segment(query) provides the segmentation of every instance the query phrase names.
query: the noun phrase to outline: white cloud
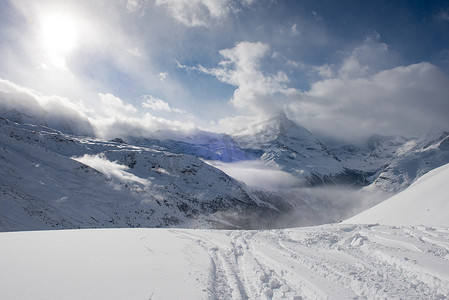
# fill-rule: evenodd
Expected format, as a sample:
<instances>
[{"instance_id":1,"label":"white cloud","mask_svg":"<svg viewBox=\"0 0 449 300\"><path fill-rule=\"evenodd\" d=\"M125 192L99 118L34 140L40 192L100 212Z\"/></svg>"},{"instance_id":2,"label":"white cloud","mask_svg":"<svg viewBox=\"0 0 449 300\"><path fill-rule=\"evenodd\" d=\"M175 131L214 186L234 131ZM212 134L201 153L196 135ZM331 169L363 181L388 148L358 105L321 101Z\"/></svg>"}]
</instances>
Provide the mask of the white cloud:
<instances>
[{"instance_id":1,"label":"white cloud","mask_svg":"<svg viewBox=\"0 0 449 300\"><path fill-rule=\"evenodd\" d=\"M325 64L326 65L317 66L313 67L314 71L316 71L320 77L327 79L327 78L331 78L335 76L335 72L333 70L332 66Z\"/></svg>"},{"instance_id":2,"label":"white cloud","mask_svg":"<svg viewBox=\"0 0 449 300\"><path fill-rule=\"evenodd\" d=\"M134 106L111 94L98 93L98 101L90 101L87 107L83 101L76 102L64 97L43 95L31 89L19 86L9 81L0 79L0 116L18 122L30 123L44 125L66 132L109 139L117 137L136 136L154 136L157 131L170 129L176 131L188 131L195 128L194 123L166 119L138 111ZM183 110L169 108L170 111L185 114Z\"/></svg>"},{"instance_id":3,"label":"white cloud","mask_svg":"<svg viewBox=\"0 0 449 300\"><path fill-rule=\"evenodd\" d=\"M227 15L231 9L230 5L232 1L228 0L156 0L156 5L165 6L174 19L187 26L195 27L196 26L205 26L212 20L221 18Z\"/></svg>"},{"instance_id":4,"label":"white cloud","mask_svg":"<svg viewBox=\"0 0 449 300\"><path fill-rule=\"evenodd\" d=\"M387 134L417 135L433 129L442 130L448 130L449 124L449 78L435 66L428 63L421 63L412 65L398 67L378 72L371 76L359 78L348 78L344 77L324 80L314 83L309 91L305 93L298 92L293 96L289 106L298 121L313 131L318 131L331 136L347 139L360 138L374 133Z\"/></svg>"},{"instance_id":5,"label":"white cloud","mask_svg":"<svg viewBox=\"0 0 449 300\"><path fill-rule=\"evenodd\" d=\"M449 125L449 79L446 74L433 65L425 62L406 66L395 66L396 58L385 43L380 42L378 33L368 37L359 45L349 52L340 64L312 66L313 71L317 73L321 79L313 83L308 92L290 89L288 95L289 99L286 105L289 115L302 125L313 131L337 138L349 140L364 138L370 134L377 133L388 135L395 134L414 136L425 133L430 130L447 130Z\"/></svg>"},{"instance_id":6,"label":"white cloud","mask_svg":"<svg viewBox=\"0 0 449 300\"><path fill-rule=\"evenodd\" d=\"M215 167L221 170L230 176L244 182L246 185L272 191L275 190L282 190L287 188L291 188L295 186L300 186L305 183L302 182L297 178L277 168L266 166L263 161L258 160L244 161L231 163L217 162L208 162Z\"/></svg>"},{"instance_id":7,"label":"white cloud","mask_svg":"<svg viewBox=\"0 0 449 300\"><path fill-rule=\"evenodd\" d=\"M146 95L148 96L144 96L144 102L142 102L142 106L145 108L148 108L154 111L164 111L171 112L171 109L168 103L159 98L151 96L152 95Z\"/></svg>"},{"instance_id":8,"label":"white cloud","mask_svg":"<svg viewBox=\"0 0 449 300\"><path fill-rule=\"evenodd\" d=\"M142 107L150 109L154 111L160 111L173 112L178 113L185 114L186 112L178 108L172 108L168 103L161 99L150 95L146 95L144 96L143 97L144 101L142 103Z\"/></svg>"},{"instance_id":9,"label":"white cloud","mask_svg":"<svg viewBox=\"0 0 449 300\"><path fill-rule=\"evenodd\" d=\"M343 60L343 62L338 71L339 77L350 78L357 78L364 77L391 66L394 60L391 53L389 52L388 45L379 41L380 37L376 32L374 35L368 36L362 44L354 48L350 55Z\"/></svg>"},{"instance_id":10,"label":"white cloud","mask_svg":"<svg viewBox=\"0 0 449 300\"><path fill-rule=\"evenodd\" d=\"M142 5L140 0L128 0L126 6L127 10L130 12L135 12L141 9Z\"/></svg>"},{"instance_id":11,"label":"white cloud","mask_svg":"<svg viewBox=\"0 0 449 300\"><path fill-rule=\"evenodd\" d=\"M300 32L297 27L298 27L298 26L295 22L292 26L290 31L292 36L296 36L300 35Z\"/></svg>"},{"instance_id":12,"label":"white cloud","mask_svg":"<svg viewBox=\"0 0 449 300\"><path fill-rule=\"evenodd\" d=\"M73 159L78 161L93 168L98 171L106 175L109 179L113 179L115 182L115 184L122 184L136 182L149 187L150 183L147 179L140 178L133 174L128 172L129 168L128 166L122 165L115 162L110 161L106 158L104 154L90 155L86 154L81 157L74 157Z\"/></svg>"},{"instance_id":13,"label":"white cloud","mask_svg":"<svg viewBox=\"0 0 449 300\"><path fill-rule=\"evenodd\" d=\"M205 26L209 25L213 21L219 20L224 18L231 13L239 11L238 6L251 6L256 0L235 1L233 0L155 0L156 5L165 7L174 19L186 26L192 27Z\"/></svg>"},{"instance_id":14,"label":"white cloud","mask_svg":"<svg viewBox=\"0 0 449 300\"><path fill-rule=\"evenodd\" d=\"M253 124L261 123L259 122L266 120L266 116L254 115L236 115L238 116L226 117L221 119L217 122L213 122L209 124L209 126L204 130L209 130L211 131L224 133L233 134L241 131L246 129Z\"/></svg>"},{"instance_id":15,"label":"white cloud","mask_svg":"<svg viewBox=\"0 0 449 300\"><path fill-rule=\"evenodd\" d=\"M287 110L288 115L304 126L315 132L347 140L364 138L374 133L415 136L431 130L449 130L449 79L446 74L433 65L425 62L406 66L394 66L397 60L386 44L379 41L379 36L375 34L366 38L362 43L349 52L340 64L309 66L322 78L312 84L308 92L304 92L287 86L289 78L284 73L266 74L263 63L271 50L267 44L246 42L237 43L234 48L220 50L223 59L216 68L206 68L201 66L193 68L181 66L188 69L195 69L214 76L221 81L237 87L232 98L232 103L242 114L221 119L211 125L210 129L230 133L262 120L271 114L277 113L281 110Z\"/></svg>"},{"instance_id":16,"label":"white cloud","mask_svg":"<svg viewBox=\"0 0 449 300\"><path fill-rule=\"evenodd\" d=\"M167 78L168 74L167 72L160 72L159 75L159 77L162 82Z\"/></svg>"},{"instance_id":17,"label":"white cloud","mask_svg":"<svg viewBox=\"0 0 449 300\"><path fill-rule=\"evenodd\" d=\"M149 113L144 114L116 115L103 117L99 116L92 120L92 121L97 129L97 136L106 139L110 139L118 137L125 138L129 136L139 137L168 138L158 131L164 131L171 130L175 131L186 132L195 128L194 123L165 119L166 118L157 117Z\"/></svg>"},{"instance_id":18,"label":"white cloud","mask_svg":"<svg viewBox=\"0 0 449 300\"><path fill-rule=\"evenodd\" d=\"M82 102L75 103L66 98L57 96L45 96L31 89L19 86L9 81L0 79L0 116L19 122L25 122L48 126L60 130L77 134L90 135L94 135L94 129L86 114L86 110Z\"/></svg>"},{"instance_id":19,"label":"white cloud","mask_svg":"<svg viewBox=\"0 0 449 300\"><path fill-rule=\"evenodd\" d=\"M391 52L387 44L380 42L380 35L375 32L375 33L366 37L364 41L346 54L340 63L326 64L319 66L312 66L312 71L317 73L322 78L347 78L364 78L380 71L394 67L397 60L395 53Z\"/></svg>"},{"instance_id":20,"label":"white cloud","mask_svg":"<svg viewBox=\"0 0 449 300\"><path fill-rule=\"evenodd\" d=\"M234 48L220 50L219 53L223 56L224 60L219 63L219 67L210 69L200 66L198 69L203 72L217 77L221 81L233 85L237 87L231 100L235 107L254 113L261 114L271 114L281 109L278 102L282 94L288 93L289 89L285 85L289 80L286 74L281 71L275 74L265 74L261 67L261 59L268 55L271 46L260 42L254 43L245 41L237 43Z\"/></svg>"},{"instance_id":21,"label":"white cloud","mask_svg":"<svg viewBox=\"0 0 449 300\"><path fill-rule=\"evenodd\" d=\"M137 112L137 109L132 105L128 103L124 103L121 99L109 93L105 94L101 93L98 94L101 104L101 113L110 116L125 115L135 113Z\"/></svg>"},{"instance_id":22,"label":"white cloud","mask_svg":"<svg viewBox=\"0 0 449 300\"><path fill-rule=\"evenodd\" d=\"M137 58L144 59L145 57L144 51L141 48L137 47L132 47L134 48L128 48L127 51L128 53Z\"/></svg>"},{"instance_id":23,"label":"white cloud","mask_svg":"<svg viewBox=\"0 0 449 300\"><path fill-rule=\"evenodd\" d=\"M189 122L176 121L154 116L148 112L143 114L130 104L125 103L119 98L111 94L100 94L101 106L102 114L97 114L91 119L97 129L97 135L100 137L110 139L110 138L132 136L149 136L154 137L156 131L169 129L182 131L194 128L193 124ZM151 96L144 96L145 101L141 104L156 111L164 110L170 112L177 112L184 113L183 111L170 108L168 104L162 100Z\"/></svg>"}]
</instances>

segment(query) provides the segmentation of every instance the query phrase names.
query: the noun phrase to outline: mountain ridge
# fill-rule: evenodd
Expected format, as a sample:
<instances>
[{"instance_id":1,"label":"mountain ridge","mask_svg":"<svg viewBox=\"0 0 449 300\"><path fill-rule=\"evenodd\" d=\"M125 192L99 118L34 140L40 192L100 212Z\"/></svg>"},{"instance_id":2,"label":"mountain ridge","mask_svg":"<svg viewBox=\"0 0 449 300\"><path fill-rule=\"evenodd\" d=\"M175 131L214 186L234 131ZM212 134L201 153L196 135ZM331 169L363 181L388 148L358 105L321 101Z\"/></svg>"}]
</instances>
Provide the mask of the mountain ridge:
<instances>
[{"instance_id":1,"label":"mountain ridge","mask_svg":"<svg viewBox=\"0 0 449 300\"><path fill-rule=\"evenodd\" d=\"M3 120L0 129L1 140L0 145L0 191L1 195L0 224L1 230L19 230L65 228L126 227L170 227L174 226L228 228L251 227L252 219L239 217L240 214L268 220L279 216L281 212L270 204L249 193L243 185L219 170L190 155L174 154L154 149L133 146L81 137L68 136L55 131L50 132L38 131ZM226 213L230 211L236 215Z\"/></svg>"},{"instance_id":2,"label":"mountain ridge","mask_svg":"<svg viewBox=\"0 0 449 300\"><path fill-rule=\"evenodd\" d=\"M161 140L145 137L118 137L110 141L92 137L71 135L42 125L19 124L0 117L0 159L3 163L0 168L0 182L2 214L0 227L4 230L30 229L112 227L155 227L272 228L289 224L313 225L313 215L324 222L337 221L342 213L334 210L340 205L314 195L313 187L361 188L367 192L384 193L383 198L405 189L426 172L449 162L449 133L445 132L413 138L373 136L364 146L342 146L326 145L305 128L288 119L285 114L253 126L253 134L245 133L235 136L196 131L194 135L177 140ZM204 161L215 160L231 163L242 162L259 162L268 167L289 174L297 182L292 188L283 185L282 189L266 190L248 186ZM310 191L297 193L294 188L311 187ZM281 218L290 219L289 214L305 220L286 221Z\"/></svg>"}]
</instances>

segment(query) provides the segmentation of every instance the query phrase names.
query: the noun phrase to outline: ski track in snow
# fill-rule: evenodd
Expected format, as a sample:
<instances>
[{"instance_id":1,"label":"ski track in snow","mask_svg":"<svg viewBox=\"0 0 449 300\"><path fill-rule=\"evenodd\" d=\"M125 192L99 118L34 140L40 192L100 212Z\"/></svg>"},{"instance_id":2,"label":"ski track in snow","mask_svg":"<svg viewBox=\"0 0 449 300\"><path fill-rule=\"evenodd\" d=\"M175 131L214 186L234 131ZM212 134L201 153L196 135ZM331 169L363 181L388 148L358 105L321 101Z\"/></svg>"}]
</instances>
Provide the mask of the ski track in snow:
<instances>
[{"instance_id":1,"label":"ski track in snow","mask_svg":"<svg viewBox=\"0 0 449 300\"><path fill-rule=\"evenodd\" d=\"M198 292L175 291L183 276L173 278L155 277L150 288L147 281L144 290L148 299L148 290L152 290L152 299L159 299L164 293L162 286L172 286L171 295L177 295L184 299L204 298L211 299L413 299L448 299L449 291L449 228L413 226L350 225L335 224L320 226L278 230L258 231L237 230L233 231L165 229L161 230L143 229L136 231L129 229L107 231L113 239L114 234L125 234L134 239L139 239L138 248L143 246L145 255L141 259L150 259L164 265L163 259L178 260L194 271L199 286L192 287ZM0 233L0 243L4 242L7 236L21 235L22 241L26 236L52 234L49 232L24 233ZM15 299L14 295L2 293L2 285L8 282L0 273L0 299ZM11 266L4 262L11 259L0 250L0 266ZM40 272L27 274L27 278L46 276ZM112 257L125 265L128 257ZM12 269L7 269L7 273L22 278ZM177 245L181 252L175 252L169 245ZM166 252L177 256L167 259ZM89 234L90 230L82 230L81 234ZM58 298L62 295L52 295L48 298ZM92 252L92 261L98 253Z\"/></svg>"},{"instance_id":2,"label":"ski track in snow","mask_svg":"<svg viewBox=\"0 0 449 300\"><path fill-rule=\"evenodd\" d=\"M281 298L294 299L391 299L447 299L449 292L449 231L443 228L407 227L389 227L364 225L358 226L327 225L314 228L306 228L266 231L237 231L222 233L219 239L207 232L193 231L180 233L194 240L209 253L211 261L210 283L211 299L277 299Z\"/></svg>"}]
</instances>

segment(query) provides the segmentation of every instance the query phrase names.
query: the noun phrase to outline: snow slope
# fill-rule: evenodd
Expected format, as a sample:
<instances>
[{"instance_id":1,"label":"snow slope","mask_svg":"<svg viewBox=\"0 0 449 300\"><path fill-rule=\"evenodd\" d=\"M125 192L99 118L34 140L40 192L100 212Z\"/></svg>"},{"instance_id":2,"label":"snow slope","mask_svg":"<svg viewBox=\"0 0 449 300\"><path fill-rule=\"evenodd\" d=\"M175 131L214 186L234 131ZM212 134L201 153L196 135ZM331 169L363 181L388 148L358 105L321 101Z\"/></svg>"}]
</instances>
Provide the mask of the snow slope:
<instances>
[{"instance_id":1,"label":"snow slope","mask_svg":"<svg viewBox=\"0 0 449 300\"><path fill-rule=\"evenodd\" d=\"M444 226L449 227L449 163L443 166L433 170L421 177L407 189L366 211L345 221L345 223L364 224L375 223L401 225L416 225L420 224L432 226Z\"/></svg>"},{"instance_id":2,"label":"snow slope","mask_svg":"<svg viewBox=\"0 0 449 300\"><path fill-rule=\"evenodd\" d=\"M162 229L109 229L0 233L0 299L229 299L447 299L449 292L449 228L415 227L411 226L393 227L374 225L347 225L340 224L315 227L265 231L229 231Z\"/></svg>"},{"instance_id":3,"label":"snow slope","mask_svg":"<svg viewBox=\"0 0 449 300\"><path fill-rule=\"evenodd\" d=\"M68 135L49 128L30 125L23 125L0 119L0 231L85 228L124 227L168 227L239 228L243 227L250 228L251 218L267 220L278 217L280 212L269 204L264 203L247 191L245 186L219 170L190 155L174 154L166 151L91 138Z\"/></svg>"}]
</instances>

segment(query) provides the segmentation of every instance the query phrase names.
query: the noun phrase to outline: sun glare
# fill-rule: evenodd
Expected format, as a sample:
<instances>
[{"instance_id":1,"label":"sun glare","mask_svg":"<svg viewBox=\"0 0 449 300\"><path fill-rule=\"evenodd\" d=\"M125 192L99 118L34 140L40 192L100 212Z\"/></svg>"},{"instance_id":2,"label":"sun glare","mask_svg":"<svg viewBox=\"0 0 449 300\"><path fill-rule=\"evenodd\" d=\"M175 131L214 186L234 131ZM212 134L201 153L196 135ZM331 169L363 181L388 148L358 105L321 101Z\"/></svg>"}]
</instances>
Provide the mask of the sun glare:
<instances>
[{"instance_id":1,"label":"sun glare","mask_svg":"<svg viewBox=\"0 0 449 300\"><path fill-rule=\"evenodd\" d=\"M75 19L67 15L59 14L51 14L42 18L41 25L41 42L43 49L50 60L54 65L65 66L65 56L67 55L75 49L77 45L79 34L79 27Z\"/></svg>"}]
</instances>

